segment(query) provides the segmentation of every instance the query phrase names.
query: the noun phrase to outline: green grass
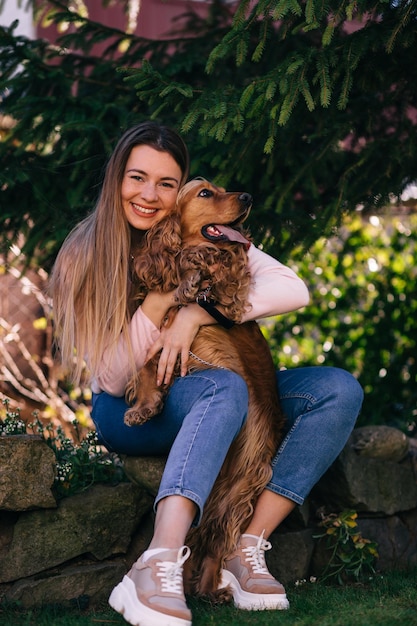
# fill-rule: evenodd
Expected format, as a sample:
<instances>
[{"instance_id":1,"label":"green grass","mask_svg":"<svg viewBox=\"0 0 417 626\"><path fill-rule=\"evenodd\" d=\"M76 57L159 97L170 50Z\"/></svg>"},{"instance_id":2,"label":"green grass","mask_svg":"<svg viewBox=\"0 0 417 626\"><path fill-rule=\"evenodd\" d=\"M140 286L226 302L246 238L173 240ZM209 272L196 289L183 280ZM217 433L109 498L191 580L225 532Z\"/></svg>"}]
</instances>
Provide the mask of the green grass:
<instances>
[{"instance_id":1,"label":"green grass","mask_svg":"<svg viewBox=\"0 0 417 626\"><path fill-rule=\"evenodd\" d=\"M230 606L213 606L202 601L191 601L190 605L193 612L193 626L243 626L247 625L266 626L276 625L283 626L417 626L417 571L406 573L393 572L386 575L377 575L365 585L335 586L307 583L297 587L287 585L287 591L291 606L289 611L246 612L237 610ZM40 609L23 610L16 607L0 605L0 626L89 626L122 625L127 623L121 617L106 606L95 610L64 609L63 607L47 607Z\"/></svg>"}]
</instances>

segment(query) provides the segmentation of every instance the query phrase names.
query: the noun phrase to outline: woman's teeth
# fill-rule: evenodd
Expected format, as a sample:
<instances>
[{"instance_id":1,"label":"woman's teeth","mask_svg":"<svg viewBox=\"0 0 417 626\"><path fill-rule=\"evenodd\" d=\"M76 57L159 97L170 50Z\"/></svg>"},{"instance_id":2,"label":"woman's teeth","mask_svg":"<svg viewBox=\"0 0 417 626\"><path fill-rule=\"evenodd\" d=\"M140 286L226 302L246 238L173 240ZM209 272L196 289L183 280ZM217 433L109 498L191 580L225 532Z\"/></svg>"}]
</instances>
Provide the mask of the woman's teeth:
<instances>
[{"instance_id":1,"label":"woman's teeth","mask_svg":"<svg viewBox=\"0 0 417 626\"><path fill-rule=\"evenodd\" d=\"M156 209L149 209L136 204L132 203L132 207L133 206L135 210L148 214L152 214L156 212L158 210Z\"/></svg>"}]
</instances>

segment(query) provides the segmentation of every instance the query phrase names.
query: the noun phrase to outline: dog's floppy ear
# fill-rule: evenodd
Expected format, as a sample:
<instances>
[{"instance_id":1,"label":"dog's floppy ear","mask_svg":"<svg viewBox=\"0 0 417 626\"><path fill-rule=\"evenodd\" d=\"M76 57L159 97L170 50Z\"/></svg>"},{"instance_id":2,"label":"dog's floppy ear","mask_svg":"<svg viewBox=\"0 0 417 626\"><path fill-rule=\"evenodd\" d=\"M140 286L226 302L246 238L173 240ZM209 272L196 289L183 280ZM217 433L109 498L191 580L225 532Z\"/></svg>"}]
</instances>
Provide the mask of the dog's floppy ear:
<instances>
[{"instance_id":1,"label":"dog's floppy ear","mask_svg":"<svg viewBox=\"0 0 417 626\"><path fill-rule=\"evenodd\" d=\"M179 215L176 213L172 213L158 222L147 231L146 236L146 245L144 253L153 254L165 249L170 252L177 251L181 248L181 227Z\"/></svg>"},{"instance_id":2,"label":"dog's floppy ear","mask_svg":"<svg viewBox=\"0 0 417 626\"><path fill-rule=\"evenodd\" d=\"M135 260L134 268L138 281L144 285L147 291L154 290L164 291L164 292L172 290L178 286L178 280L176 262L177 255L181 249L181 233L179 216L175 213L164 218L153 226L147 231L144 243L141 247L138 255Z\"/></svg>"}]
</instances>

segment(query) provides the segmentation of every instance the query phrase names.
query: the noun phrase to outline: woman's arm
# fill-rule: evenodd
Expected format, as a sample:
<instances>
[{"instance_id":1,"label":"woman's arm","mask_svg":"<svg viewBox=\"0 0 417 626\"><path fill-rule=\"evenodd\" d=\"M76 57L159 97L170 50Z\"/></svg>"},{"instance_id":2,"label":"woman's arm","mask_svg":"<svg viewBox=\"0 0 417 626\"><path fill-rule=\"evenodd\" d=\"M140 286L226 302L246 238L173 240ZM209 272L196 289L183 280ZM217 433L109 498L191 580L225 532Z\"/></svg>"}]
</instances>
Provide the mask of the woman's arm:
<instances>
[{"instance_id":1,"label":"woman's arm","mask_svg":"<svg viewBox=\"0 0 417 626\"><path fill-rule=\"evenodd\" d=\"M129 330L131 349L134 359L134 365L130 356L126 338L121 335L116 345L106 349L102 357L100 365L98 369L94 374L94 379L92 385L92 390L97 393L103 391L115 396L123 396L125 392L125 388L133 373L133 369L136 365L137 370L143 366L149 349L159 337L160 331L149 318L145 315L140 306L133 316L129 326Z\"/></svg>"},{"instance_id":2,"label":"woman's arm","mask_svg":"<svg viewBox=\"0 0 417 626\"><path fill-rule=\"evenodd\" d=\"M248 254L248 260L252 281L249 296L251 307L244 315L243 321L258 319L286 313L300 308L307 305L309 301L309 294L305 283L299 278L295 272L272 257L251 244Z\"/></svg>"},{"instance_id":3,"label":"woman's arm","mask_svg":"<svg viewBox=\"0 0 417 626\"><path fill-rule=\"evenodd\" d=\"M95 374L92 387L95 392L102 390L119 397L124 394L127 383L132 375L134 368L139 369L144 365L150 348L154 345L160 336L160 327L167 312L174 302L173 293L161 294L152 292L147 295L142 304L135 312L129 325L129 334L131 349L131 353L125 339L122 335L116 345L107 349L104 353L98 370Z\"/></svg>"}]
</instances>

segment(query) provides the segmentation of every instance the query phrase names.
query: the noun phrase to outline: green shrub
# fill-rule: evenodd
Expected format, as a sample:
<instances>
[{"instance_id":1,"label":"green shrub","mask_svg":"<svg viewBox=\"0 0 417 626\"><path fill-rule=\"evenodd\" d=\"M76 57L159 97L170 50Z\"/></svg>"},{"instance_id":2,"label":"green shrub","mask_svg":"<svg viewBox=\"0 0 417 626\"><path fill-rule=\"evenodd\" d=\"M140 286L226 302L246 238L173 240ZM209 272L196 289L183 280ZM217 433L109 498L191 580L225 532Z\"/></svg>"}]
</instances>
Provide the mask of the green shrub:
<instances>
[{"instance_id":1,"label":"green shrub","mask_svg":"<svg viewBox=\"0 0 417 626\"><path fill-rule=\"evenodd\" d=\"M358 582L375 573L374 565L378 555L376 543L362 537L356 522L357 515L355 511L348 510L337 514L330 514L324 517L320 524L324 531L314 537L323 540L329 557L326 566L319 576L321 582L331 579L336 581L340 584L350 581Z\"/></svg>"},{"instance_id":2,"label":"green shrub","mask_svg":"<svg viewBox=\"0 0 417 626\"><path fill-rule=\"evenodd\" d=\"M305 280L310 290L311 302L304 310L280 317L264 327L277 364L282 367L323 364L342 367L353 373L362 385L365 393L364 405L358 424L387 424L399 427L410 434L415 431L417 399L417 374L416 351L417 325L417 215L391 216L373 216L365 220L359 215L347 219L336 238L318 240L307 254L297 251L293 254L291 264Z\"/></svg>"}]
</instances>

